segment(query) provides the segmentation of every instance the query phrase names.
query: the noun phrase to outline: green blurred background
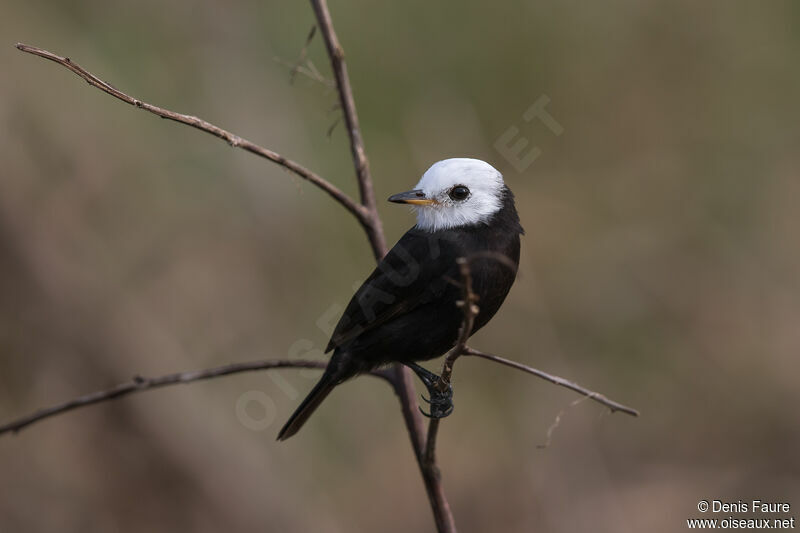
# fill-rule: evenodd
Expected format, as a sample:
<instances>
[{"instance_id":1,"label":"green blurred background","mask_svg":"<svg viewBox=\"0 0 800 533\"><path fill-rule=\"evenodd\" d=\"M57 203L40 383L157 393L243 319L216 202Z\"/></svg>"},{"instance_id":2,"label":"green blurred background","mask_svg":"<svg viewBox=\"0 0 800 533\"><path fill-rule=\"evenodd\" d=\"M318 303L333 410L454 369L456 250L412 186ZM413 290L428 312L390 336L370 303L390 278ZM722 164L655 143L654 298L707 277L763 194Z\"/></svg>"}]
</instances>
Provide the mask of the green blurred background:
<instances>
[{"instance_id":1,"label":"green blurred background","mask_svg":"<svg viewBox=\"0 0 800 533\"><path fill-rule=\"evenodd\" d=\"M456 365L456 412L441 425L440 462L453 510L462 531L682 531L700 499L780 499L800 508L799 370L800 328L800 208L800 3L683 1L383 3L360 0L330 5L347 58L389 244L413 224L409 211L383 202L387 195L410 188L430 164L446 157L471 155L495 163L516 195L526 235L519 279L502 311L470 344L567 377L642 410L640 419L608 413L589 401L570 407L577 395L481 360L464 359ZM301 75L290 85L287 65L297 59L314 17L305 2L74 1L4 3L0 26L0 159L0 421L128 379L260 358L320 357L330 326L374 261L357 223L325 195L281 169L197 131L147 115L96 91L61 67L13 49L18 40L66 55L111 83L145 101L204 118L314 168L349 193L356 194L347 140L340 123L328 140L326 132L339 116L331 89ZM0 440L0 532L431 531L432 517L395 399L384 383L364 377L339 389L297 437L279 445L274 435L318 373L289 371L238 376L144 394L59 417ZM542 154L521 173L493 145L512 126ZM543 95L562 135L521 115ZM330 73L321 41L315 38L308 56L326 77ZM564 412L547 449L540 449L557 414Z\"/></svg>"}]
</instances>

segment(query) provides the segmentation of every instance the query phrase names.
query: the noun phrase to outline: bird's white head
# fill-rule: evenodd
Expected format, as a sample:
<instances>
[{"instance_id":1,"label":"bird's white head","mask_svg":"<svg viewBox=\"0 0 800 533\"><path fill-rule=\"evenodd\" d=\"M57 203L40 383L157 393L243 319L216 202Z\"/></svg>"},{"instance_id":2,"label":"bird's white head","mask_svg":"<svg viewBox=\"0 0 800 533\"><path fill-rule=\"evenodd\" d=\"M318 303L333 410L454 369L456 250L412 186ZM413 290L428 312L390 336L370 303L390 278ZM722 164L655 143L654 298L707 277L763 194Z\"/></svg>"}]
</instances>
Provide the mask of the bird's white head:
<instances>
[{"instance_id":1,"label":"bird's white head","mask_svg":"<svg viewBox=\"0 0 800 533\"><path fill-rule=\"evenodd\" d=\"M501 173L484 161L467 158L453 158L440 161L434 164L425 172L414 190L394 195L388 200L397 203L406 203L413 206L417 215L417 227L427 231L433 231L486 223L501 209L503 204L504 182Z\"/></svg>"}]
</instances>

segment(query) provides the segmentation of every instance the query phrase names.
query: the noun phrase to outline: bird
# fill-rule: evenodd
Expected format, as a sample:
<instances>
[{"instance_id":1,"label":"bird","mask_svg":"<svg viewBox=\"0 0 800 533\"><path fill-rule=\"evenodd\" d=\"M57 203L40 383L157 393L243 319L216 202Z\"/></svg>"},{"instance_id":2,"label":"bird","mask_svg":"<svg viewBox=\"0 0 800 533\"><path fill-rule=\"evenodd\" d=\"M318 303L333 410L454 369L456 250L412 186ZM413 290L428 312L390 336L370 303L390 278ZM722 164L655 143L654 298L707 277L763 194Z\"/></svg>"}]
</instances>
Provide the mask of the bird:
<instances>
[{"instance_id":1,"label":"bird","mask_svg":"<svg viewBox=\"0 0 800 533\"><path fill-rule=\"evenodd\" d=\"M515 205L514 195L504 182L502 174L486 161L469 158L451 158L434 163L423 175L413 190L392 195L388 202L410 205L416 216L416 225L406 232L381 261L352 297L333 333L325 352L334 351L322 376L281 429L277 437L281 442L296 434L334 388L348 379L392 363L401 363L411 368L429 390L432 417L440 418L452 412L452 388L442 393L435 385L439 377L416 363L441 356L456 345L464 315L458 305L463 298L457 259L467 259L478 309L470 335L481 329L498 311L515 281L520 258L520 236L524 234Z\"/></svg>"}]
</instances>

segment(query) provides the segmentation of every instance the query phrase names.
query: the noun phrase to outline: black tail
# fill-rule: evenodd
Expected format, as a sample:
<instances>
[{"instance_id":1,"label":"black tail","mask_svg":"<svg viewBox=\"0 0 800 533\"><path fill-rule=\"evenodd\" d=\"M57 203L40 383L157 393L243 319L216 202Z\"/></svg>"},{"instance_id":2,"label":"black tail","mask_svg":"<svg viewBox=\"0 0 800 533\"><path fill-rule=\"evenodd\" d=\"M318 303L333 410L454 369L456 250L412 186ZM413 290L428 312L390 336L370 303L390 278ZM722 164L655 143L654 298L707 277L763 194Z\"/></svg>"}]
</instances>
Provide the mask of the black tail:
<instances>
[{"instance_id":1,"label":"black tail","mask_svg":"<svg viewBox=\"0 0 800 533\"><path fill-rule=\"evenodd\" d=\"M287 439L296 434L321 403L338 383L339 381L335 376L329 365L319 381L298 407L280 431L276 440L282 441Z\"/></svg>"}]
</instances>

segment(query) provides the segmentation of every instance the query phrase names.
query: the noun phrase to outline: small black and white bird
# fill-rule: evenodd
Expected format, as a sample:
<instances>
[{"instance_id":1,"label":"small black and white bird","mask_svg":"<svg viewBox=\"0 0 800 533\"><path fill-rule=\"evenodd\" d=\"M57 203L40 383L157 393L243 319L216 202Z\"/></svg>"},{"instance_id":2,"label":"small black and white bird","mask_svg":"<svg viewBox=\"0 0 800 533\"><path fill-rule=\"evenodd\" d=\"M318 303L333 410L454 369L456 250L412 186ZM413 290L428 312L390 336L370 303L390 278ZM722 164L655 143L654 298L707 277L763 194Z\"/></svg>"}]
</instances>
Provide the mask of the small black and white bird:
<instances>
[{"instance_id":1,"label":"small black and white bird","mask_svg":"<svg viewBox=\"0 0 800 533\"><path fill-rule=\"evenodd\" d=\"M284 440L295 434L332 390L347 379L390 363L399 362L412 368L427 386L433 401L436 376L415 363L439 357L455 346L464 315L456 303L463 298L457 283L460 277L456 259L469 258L473 292L477 296L479 309L471 335L483 327L496 313L505 299L515 279L520 253L520 235L524 233L515 207L513 194L505 185L501 173L486 162L467 158L455 158L437 162L426 171L414 190L390 196L390 202L411 204L416 212L417 224L404 235L380 262L353 297L334 331L326 350L334 352L321 378L280 431L277 440ZM441 409L442 399L437 400L440 407L432 416L446 416L453 409L448 395L444 400L450 408ZM509 261L497 261L496 255L505 256Z\"/></svg>"}]
</instances>

